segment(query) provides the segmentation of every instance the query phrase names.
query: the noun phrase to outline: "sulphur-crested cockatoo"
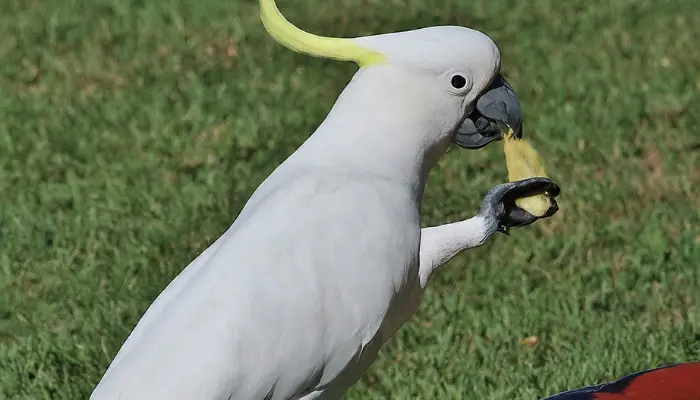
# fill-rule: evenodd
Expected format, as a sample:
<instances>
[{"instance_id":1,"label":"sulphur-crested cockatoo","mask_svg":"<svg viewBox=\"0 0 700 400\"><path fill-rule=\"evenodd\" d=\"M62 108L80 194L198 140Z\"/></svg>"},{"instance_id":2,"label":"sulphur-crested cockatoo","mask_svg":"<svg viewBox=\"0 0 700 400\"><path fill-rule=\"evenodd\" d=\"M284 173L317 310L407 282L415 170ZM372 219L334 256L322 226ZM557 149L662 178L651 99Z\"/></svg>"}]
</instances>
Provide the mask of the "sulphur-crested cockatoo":
<instances>
[{"instance_id":1,"label":"sulphur-crested cockatoo","mask_svg":"<svg viewBox=\"0 0 700 400\"><path fill-rule=\"evenodd\" d=\"M460 222L421 229L418 218L427 174L453 141L467 149L477 149L502 137L499 122L508 124L519 137L522 133L522 116L517 97L500 73L501 61L497 45L483 33L462 27L445 26L349 39L321 37L299 30L283 17L272 0L260 0L264 26L277 41L296 51L316 56L356 62L360 67L318 129L259 186L228 230L179 274L154 301L123 345L91 396L95 400L237 400L338 399L369 368L380 348L418 309L425 286L435 269L463 250L485 244L497 231L530 224L538 218L515 206L515 199L544 191L555 197L560 189L549 178L535 178L501 184L488 192L478 215ZM545 217L555 213L555 203Z\"/></svg>"}]
</instances>

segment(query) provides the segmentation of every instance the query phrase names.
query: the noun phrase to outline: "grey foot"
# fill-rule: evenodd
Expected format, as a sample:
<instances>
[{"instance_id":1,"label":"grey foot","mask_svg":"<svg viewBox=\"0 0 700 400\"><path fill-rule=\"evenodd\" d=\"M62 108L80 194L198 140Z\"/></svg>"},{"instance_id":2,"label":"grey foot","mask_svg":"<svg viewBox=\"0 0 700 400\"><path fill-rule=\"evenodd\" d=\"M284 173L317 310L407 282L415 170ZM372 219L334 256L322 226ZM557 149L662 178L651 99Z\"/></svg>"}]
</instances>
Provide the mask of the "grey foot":
<instances>
[{"instance_id":1,"label":"grey foot","mask_svg":"<svg viewBox=\"0 0 700 400\"><path fill-rule=\"evenodd\" d=\"M525 226L531 224L539 219L550 217L556 213L559 209L555 197L559 195L560 191L560 187L548 178L539 177L512 182L499 185L491 189L484 198L481 209L481 215L488 219L498 221L498 231L507 234L509 229ZM542 193L545 192L552 198L552 204L546 213L541 217L537 217L529 213L516 205L515 201L520 198Z\"/></svg>"}]
</instances>

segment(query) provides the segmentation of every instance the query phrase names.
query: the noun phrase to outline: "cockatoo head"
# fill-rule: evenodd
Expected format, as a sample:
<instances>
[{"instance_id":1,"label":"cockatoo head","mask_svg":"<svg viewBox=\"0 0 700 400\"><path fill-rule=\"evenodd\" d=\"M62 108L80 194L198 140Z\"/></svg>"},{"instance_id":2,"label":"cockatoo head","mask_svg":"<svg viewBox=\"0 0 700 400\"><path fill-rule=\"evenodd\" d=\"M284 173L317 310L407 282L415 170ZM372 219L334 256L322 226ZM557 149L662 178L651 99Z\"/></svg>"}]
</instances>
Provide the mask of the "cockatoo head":
<instances>
[{"instance_id":1,"label":"cockatoo head","mask_svg":"<svg viewBox=\"0 0 700 400\"><path fill-rule=\"evenodd\" d=\"M429 147L452 140L462 148L477 149L502 138L502 127L505 123L514 130L516 137L522 137L522 110L515 92L500 73L501 59L498 47L488 36L476 30L455 26L438 26L409 31L354 38L335 38L318 36L301 30L290 23L281 15L273 0L261 0L261 16L266 29L278 42L295 51L318 57L355 62L361 67L353 81L366 80L366 97L380 97L380 103L387 113L401 111L401 117L426 126L421 131L428 135L423 145Z\"/></svg>"}]
</instances>

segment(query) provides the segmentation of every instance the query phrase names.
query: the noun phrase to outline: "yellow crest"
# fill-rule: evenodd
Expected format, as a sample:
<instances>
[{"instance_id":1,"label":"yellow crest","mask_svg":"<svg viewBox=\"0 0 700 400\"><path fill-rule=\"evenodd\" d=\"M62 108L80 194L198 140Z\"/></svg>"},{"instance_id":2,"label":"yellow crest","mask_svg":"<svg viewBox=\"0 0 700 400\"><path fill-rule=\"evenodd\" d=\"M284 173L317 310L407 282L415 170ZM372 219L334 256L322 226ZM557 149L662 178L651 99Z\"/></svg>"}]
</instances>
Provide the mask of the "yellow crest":
<instances>
[{"instance_id":1,"label":"yellow crest","mask_svg":"<svg viewBox=\"0 0 700 400\"><path fill-rule=\"evenodd\" d=\"M294 51L312 56L354 62L362 67L383 62L386 58L381 54L362 47L352 39L325 37L316 35L303 31L289 22L281 13L277 7L274 0L260 0L262 22L268 32L277 42Z\"/></svg>"}]
</instances>

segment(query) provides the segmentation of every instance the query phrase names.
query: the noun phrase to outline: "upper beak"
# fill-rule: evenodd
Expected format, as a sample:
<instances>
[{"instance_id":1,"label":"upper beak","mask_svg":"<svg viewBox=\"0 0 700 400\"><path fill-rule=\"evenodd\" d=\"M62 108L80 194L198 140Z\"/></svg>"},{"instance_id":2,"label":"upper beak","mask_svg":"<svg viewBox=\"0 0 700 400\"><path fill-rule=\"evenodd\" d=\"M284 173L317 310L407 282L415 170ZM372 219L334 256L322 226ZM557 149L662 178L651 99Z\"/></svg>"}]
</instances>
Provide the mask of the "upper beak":
<instances>
[{"instance_id":1,"label":"upper beak","mask_svg":"<svg viewBox=\"0 0 700 400\"><path fill-rule=\"evenodd\" d=\"M466 116L456 132L455 141L459 146L469 149L480 149L495 140L501 140L503 133L501 128L502 124L506 124L513 130L516 137L522 138L522 109L515 92L502 75L498 74L494 79L491 84L476 100L476 106L473 112Z\"/></svg>"}]
</instances>

